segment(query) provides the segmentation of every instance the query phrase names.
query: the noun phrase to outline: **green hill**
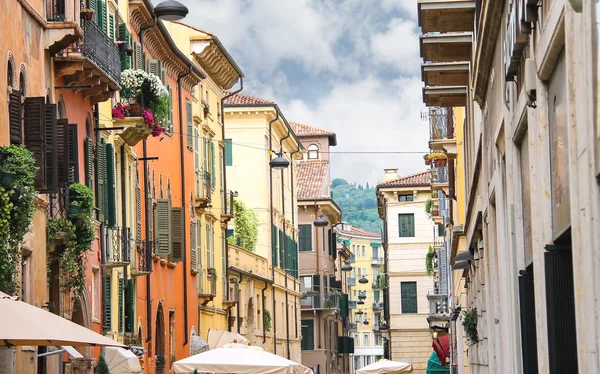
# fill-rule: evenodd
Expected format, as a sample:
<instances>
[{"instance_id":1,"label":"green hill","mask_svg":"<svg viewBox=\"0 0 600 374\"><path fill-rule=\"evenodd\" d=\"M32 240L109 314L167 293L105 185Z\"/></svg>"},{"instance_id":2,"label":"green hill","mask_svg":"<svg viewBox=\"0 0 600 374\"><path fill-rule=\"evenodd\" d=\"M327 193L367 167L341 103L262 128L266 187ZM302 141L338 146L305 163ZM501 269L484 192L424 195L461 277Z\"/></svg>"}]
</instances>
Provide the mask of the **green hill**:
<instances>
[{"instance_id":1,"label":"green hill","mask_svg":"<svg viewBox=\"0 0 600 374\"><path fill-rule=\"evenodd\" d=\"M346 180L339 178L334 178L331 186L332 196L342 209L343 220L352 224L353 226L376 233L381 233L382 223L378 215L377 209L376 188L370 187L368 183L364 186L363 185L349 184Z\"/></svg>"}]
</instances>

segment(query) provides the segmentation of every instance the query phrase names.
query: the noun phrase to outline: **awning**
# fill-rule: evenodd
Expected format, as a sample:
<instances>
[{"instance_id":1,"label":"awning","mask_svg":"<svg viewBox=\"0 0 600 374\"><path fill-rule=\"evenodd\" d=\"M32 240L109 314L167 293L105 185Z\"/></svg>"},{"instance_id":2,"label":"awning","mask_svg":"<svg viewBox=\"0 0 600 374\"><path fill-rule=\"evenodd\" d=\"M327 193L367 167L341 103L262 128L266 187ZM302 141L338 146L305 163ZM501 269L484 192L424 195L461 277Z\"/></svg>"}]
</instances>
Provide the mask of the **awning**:
<instances>
[{"instance_id":1,"label":"awning","mask_svg":"<svg viewBox=\"0 0 600 374\"><path fill-rule=\"evenodd\" d=\"M381 247L382 245L382 243L371 243L371 246L374 247Z\"/></svg>"},{"instance_id":2,"label":"awning","mask_svg":"<svg viewBox=\"0 0 600 374\"><path fill-rule=\"evenodd\" d=\"M210 349L214 349L222 347L227 344L236 343L248 345L248 340L240 334L233 332L224 331L220 330L210 329L208 333L208 345Z\"/></svg>"},{"instance_id":3,"label":"awning","mask_svg":"<svg viewBox=\"0 0 600 374\"><path fill-rule=\"evenodd\" d=\"M107 347L105 350L105 356L108 367L111 374L135 374L143 372L143 370L140 365L138 357L132 352L123 348L113 347Z\"/></svg>"},{"instance_id":4,"label":"awning","mask_svg":"<svg viewBox=\"0 0 600 374\"><path fill-rule=\"evenodd\" d=\"M454 262L456 263L452 266L452 270L464 270L469 268L469 261L465 260L466 261L462 261Z\"/></svg>"},{"instance_id":5,"label":"awning","mask_svg":"<svg viewBox=\"0 0 600 374\"><path fill-rule=\"evenodd\" d=\"M468 251L463 251L459 253L455 256L455 263L461 261L465 261L470 260L474 257L473 256L470 251L466 250Z\"/></svg>"},{"instance_id":6,"label":"awning","mask_svg":"<svg viewBox=\"0 0 600 374\"><path fill-rule=\"evenodd\" d=\"M125 347L124 345L77 324L45 310L15 299L10 296L0 292L0 346L22 346L26 345L39 346L112 346Z\"/></svg>"},{"instance_id":7,"label":"awning","mask_svg":"<svg viewBox=\"0 0 600 374\"><path fill-rule=\"evenodd\" d=\"M413 369L411 364L404 362L393 361L385 359L380 359L380 360L372 364L366 366L356 371L357 374L399 374L412 373Z\"/></svg>"},{"instance_id":8,"label":"awning","mask_svg":"<svg viewBox=\"0 0 600 374\"><path fill-rule=\"evenodd\" d=\"M450 372L450 366L444 367L441 365L440 361L435 352L432 352L428 360L428 364L426 370L426 374L445 374Z\"/></svg>"}]
</instances>

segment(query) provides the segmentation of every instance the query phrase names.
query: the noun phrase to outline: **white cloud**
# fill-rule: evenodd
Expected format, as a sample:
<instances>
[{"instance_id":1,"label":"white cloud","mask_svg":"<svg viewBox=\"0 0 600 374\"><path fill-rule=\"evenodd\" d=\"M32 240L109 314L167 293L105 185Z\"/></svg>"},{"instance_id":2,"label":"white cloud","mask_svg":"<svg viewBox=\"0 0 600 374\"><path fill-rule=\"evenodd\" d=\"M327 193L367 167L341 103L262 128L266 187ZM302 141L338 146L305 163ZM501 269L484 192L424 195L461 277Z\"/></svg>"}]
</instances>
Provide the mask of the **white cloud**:
<instances>
[{"instance_id":1,"label":"white cloud","mask_svg":"<svg viewBox=\"0 0 600 374\"><path fill-rule=\"evenodd\" d=\"M373 36L371 48L374 57L377 62L392 66L401 72L406 73L415 73L419 71L419 52L418 45L419 37L415 28L416 24L411 21L399 19L393 19L388 25L388 29L383 33L379 33Z\"/></svg>"},{"instance_id":2,"label":"white cloud","mask_svg":"<svg viewBox=\"0 0 600 374\"><path fill-rule=\"evenodd\" d=\"M389 10L398 9L404 11L405 14L413 19L417 19L417 0L381 0L381 5L384 9Z\"/></svg>"}]
</instances>

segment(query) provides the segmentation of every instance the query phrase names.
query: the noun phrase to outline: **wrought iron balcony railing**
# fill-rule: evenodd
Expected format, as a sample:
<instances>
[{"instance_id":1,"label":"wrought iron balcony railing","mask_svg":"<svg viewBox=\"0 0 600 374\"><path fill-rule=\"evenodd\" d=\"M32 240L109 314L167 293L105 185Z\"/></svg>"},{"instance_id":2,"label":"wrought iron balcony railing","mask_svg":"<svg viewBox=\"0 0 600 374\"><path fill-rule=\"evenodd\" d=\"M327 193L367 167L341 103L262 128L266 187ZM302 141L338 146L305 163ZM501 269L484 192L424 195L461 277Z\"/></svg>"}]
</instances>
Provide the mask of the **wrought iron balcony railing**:
<instances>
[{"instance_id":1,"label":"wrought iron balcony railing","mask_svg":"<svg viewBox=\"0 0 600 374\"><path fill-rule=\"evenodd\" d=\"M357 324L355 321L354 323L350 323L349 327L349 331L353 332L357 331Z\"/></svg>"},{"instance_id":2,"label":"wrought iron balcony railing","mask_svg":"<svg viewBox=\"0 0 600 374\"><path fill-rule=\"evenodd\" d=\"M349 309L356 309L357 305L355 300L350 300L349 299L348 304Z\"/></svg>"},{"instance_id":3,"label":"wrought iron balcony railing","mask_svg":"<svg viewBox=\"0 0 600 374\"><path fill-rule=\"evenodd\" d=\"M53 22L61 22L65 21L66 11L66 0L46 0L46 17L48 21Z\"/></svg>"},{"instance_id":4,"label":"wrought iron balcony railing","mask_svg":"<svg viewBox=\"0 0 600 374\"><path fill-rule=\"evenodd\" d=\"M384 264L384 258L382 257L372 257L371 262L372 265L375 266L383 266Z\"/></svg>"},{"instance_id":5,"label":"wrought iron balcony railing","mask_svg":"<svg viewBox=\"0 0 600 374\"><path fill-rule=\"evenodd\" d=\"M356 278L354 277L348 277L346 280L347 286L356 286Z\"/></svg>"},{"instance_id":6,"label":"wrought iron balcony railing","mask_svg":"<svg viewBox=\"0 0 600 374\"><path fill-rule=\"evenodd\" d=\"M135 272L137 275L141 275L148 274L152 272L152 263L151 256L154 246L154 242L150 241L140 240L135 242L137 250L137 255Z\"/></svg>"},{"instance_id":7,"label":"wrought iron balcony railing","mask_svg":"<svg viewBox=\"0 0 600 374\"><path fill-rule=\"evenodd\" d=\"M445 166L432 166L431 171L431 183L434 184L447 184L448 182L448 169L447 165L443 165Z\"/></svg>"},{"instance_id":8,"label":"wrought iron balcony railing","mask_svg":"<svg viewBox=\"0 0 600 374\"><path fill-rule=\"evenodd\" d=\"M83 44L82 42L81 52L108 75L111 79L120 84L121 63L118 48L112 39L102 31L96 23L91 20L83 19L82 23L84 31Z\"/></svg>"},{"instance_id":9,"label":"wrought iron balcony railing","mask_svg":"<svg viewBox=\"0 0 600 374\"><path fill-rule=\"evenodd\" d=\"M301 299L301 309L340 309L341 303L341 295L333 293L310 293L305 295Z\"/></svg>"},{"instance_id":10,"label":"wrought iron balcony railing","mask_svg":"<svg viewBox=\"0 0 600 374\"><path fill-rule=\"evenodd\" d=\"M132 242L131 229L127 227L112 227L106 229L106 235L107 237L106 244L107 266L122 266L130 263L130 258Z\"/></svg>"},{"instance_id":11,"label":"wrought iron balcony railing","mask_svg":"<svg viewBox=\"0 0 600 374\"><path fill-rule=\"evenodd\" d=\"M68 219L69 201L68 186L63 186L58 188L56 193L48 194L48 199L47 214L49 219L57 220L58 219Z\"/></svg>"},{"instance_id":12,"label":"wrought iron balcony railing","mask_svg":"<svg viewBox=\"0 0 600 374\"><path fill-rule=\"evenodd\" d=\"M373 304L373 310L382 310L383 308L383 302L379 301L374 301Z\"/></svg>"},{"instance_id":13,"label":"wrought iron balcony railing","mask_svg":"<svg viewBox=\"0 0 600 374\"><path fill-rule=\"evenodd\" d=\"M429 120L430 132L430 140L441 140L454 139L454 113L453 108L436 107L434 108L430 108L428 116Z\"/></svg>"}]
</instances>

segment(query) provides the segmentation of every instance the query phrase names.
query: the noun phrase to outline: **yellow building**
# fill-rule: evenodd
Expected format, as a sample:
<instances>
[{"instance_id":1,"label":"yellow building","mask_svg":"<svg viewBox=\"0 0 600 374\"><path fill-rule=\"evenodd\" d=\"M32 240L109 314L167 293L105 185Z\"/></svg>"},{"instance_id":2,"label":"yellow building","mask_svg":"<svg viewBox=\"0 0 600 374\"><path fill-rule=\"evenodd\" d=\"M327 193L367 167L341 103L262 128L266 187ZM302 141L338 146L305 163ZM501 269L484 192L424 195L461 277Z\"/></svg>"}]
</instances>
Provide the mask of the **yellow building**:
<instances>
[{"instance_id":1,"label":"yellow building","mask_svg":"<svg viewBox=\"0 0 600 374\"><path fill-rule=\"evenodd\" d=\"M191 122L188 118L186 140L188 149L194 153L195 187L195 196L190 196L194 210L195 221L192 236L200 250L192 261L197 265L191 271L197 271L199 315L200 325L196 327L197 334L205 340L209 342L209 331L227 331L232 328L229 324L230 309L235 305L235 295L230 292L228 279L225 275L218 279L212 275L217 268L219 274L227 274L226 254L227 250L226 233L227 224L232 217L231 194L225 178L225 167L230 157L231 149L225 139L225 130L223 118L222 101L227 91L243 78L243 73L216 36L209 33L178 22L166 22L167 29L180 50L189 55L207 77L197 88L191 101L185 103L192 108L193 117ZM203 256L204 242L206 246L207 256Z\"/></svg>"},{"instance_id":2,"label":"yellow building","mask_svg":"<svg viewBox=\"0 0 600 374\"><path fill-rule=\"evenodd\" d=\"M231 320L237 330L255 344L269 351L297 362L301 360L300 343L300 284L298 280L298 223L296 207L296 184L294 175L295 161L302 157L304 149L283 114L274 102L243 94L237 94L226 100L225 111L226 142L232 146L227 161L228 188L237 193L248 209L253 210L259 221L258 243L251 256L241 256L239 262L234 251L229 252L229 274L241 279L238 307L232 309ZM271 160L282 161L282 157L289 163L283 170L277 170L270 167ZM253 270L259 263L267 267L267 277L256 275ZM236 231L231 221L229 229Z\"/></svg>"},{"instance_id":3,"label":"yellow building","mask_svg":"<svg viewBox=\"0 0 600 374\"><path fill-rule=\"evenodd\" d=\"M384 322L384 300L383 290L386 286L384 270L385 260L380 234L373 233L353 226L347 222L337 228L339 240L343 241L352 252L351 263L353 269L351 274L346 281L348 285L351 311L351 335L354 340L354 354L350 364L351 373L382 358L384 354L382 336L380 329Z\"/></svg>"}]
</instances>

